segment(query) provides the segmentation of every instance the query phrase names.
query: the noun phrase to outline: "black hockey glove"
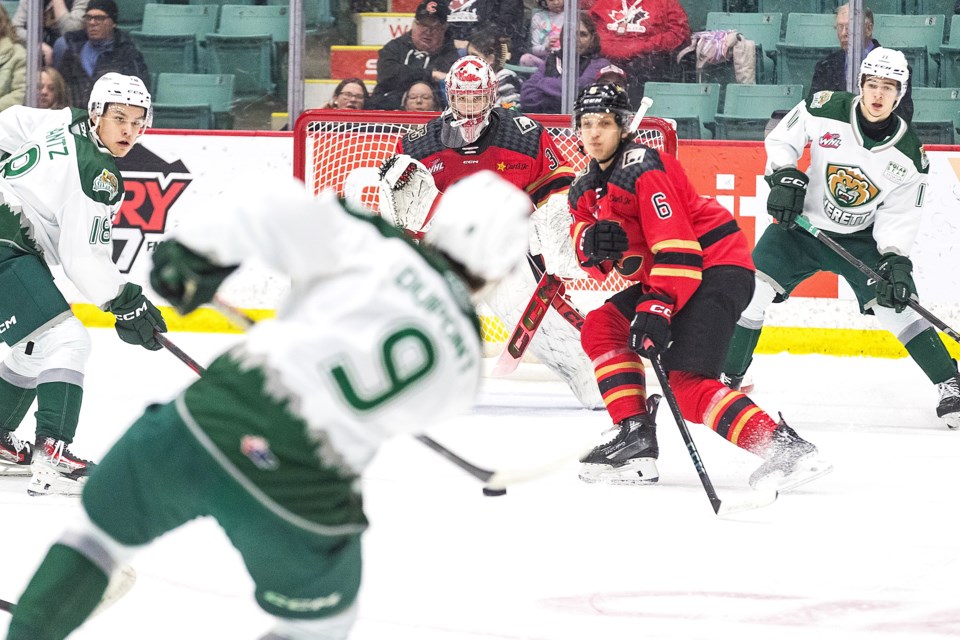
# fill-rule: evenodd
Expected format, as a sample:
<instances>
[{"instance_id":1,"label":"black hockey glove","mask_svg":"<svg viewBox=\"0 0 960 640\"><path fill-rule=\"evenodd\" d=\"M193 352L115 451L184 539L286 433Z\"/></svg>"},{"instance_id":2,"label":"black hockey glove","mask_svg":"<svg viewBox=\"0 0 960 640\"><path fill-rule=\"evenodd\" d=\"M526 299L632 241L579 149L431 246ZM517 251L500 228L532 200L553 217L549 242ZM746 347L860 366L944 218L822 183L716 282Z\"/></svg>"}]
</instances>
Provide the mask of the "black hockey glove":
<instances>
[{"instance_id":1,"label":"black hockey glove","mask_svg":"<svg viewBox=\"0 0 960 640\"><path fill-rule=\"evenodd\" d=\"M161 243L154 252L150 281L152 288L174 305L180 315L186 315L212 299L221 284L238 266L217 266L206 258L192 251L176 240L168 240Z\"/></svg>"},{"instance_id":2,"label":"black hockey glove","mask_svg":"<svg viewBox=\"0 0 960 640\"><path fill-rule=\"evenodd\" d=\"M765 180L771 188L767 203L768 213L789 229L796 228L796 219L802 212L808 181L807 175L795 168L787 167L774 171L770 176L765 176Z\"/></svg>"},{"instance_id":3,"label":"black hockey glove","mask_svg":"<svg viewBox=\"0 0 960 640\"><path fill-rule=\"evenodd\" d=\"M115 328L121 340L128 343L142 346L149 350L160 350L162 346L154 335L155 330L162 333L167 331L167 327L159 310L142 293L142 288L138 285L127 283L116 298L107 304L107 310L115 315L116 319Z\"/></svg>"},{"instance_id":4,"label":"black hockey glove","mask_svg":"<svg viewBox=\"0 0 960 640\"><path fill-rule=\"evenodd\" d=\"M639 299L636 309L636 314L630 326L630 348L640 355L650 358L668 348L672 341L669 327L672 316L674 301L665 296L656 294L646 294Z\"/></svg>"},{"instance_id":5,"label":"black hockey glove","mask_svg":"<svg viewBox=\"0 0 960 640\"><path fill-rule=\"evenodd\" d=\"M628 239L626 233L618 223L610 220L601 220L586 228L581 236L579 251L587 260L581 264L586 267L591 267L608 260L619 260L628 247Z\"/></svg>"},{"instance_id":6,"label":"black hockey glove","mask_svg":"<svg viewBox=\"0 0 960 640\"><path fill-rule=\"evenodd\" d=\"M892 308L898 313L902 312L908 305L909 301L917 298L917 291L912 275L912 261L907 257L887 252L877 264L876 272L882 277L875 284L877 303L881 306Z\"/></svg>"}]
</instances>

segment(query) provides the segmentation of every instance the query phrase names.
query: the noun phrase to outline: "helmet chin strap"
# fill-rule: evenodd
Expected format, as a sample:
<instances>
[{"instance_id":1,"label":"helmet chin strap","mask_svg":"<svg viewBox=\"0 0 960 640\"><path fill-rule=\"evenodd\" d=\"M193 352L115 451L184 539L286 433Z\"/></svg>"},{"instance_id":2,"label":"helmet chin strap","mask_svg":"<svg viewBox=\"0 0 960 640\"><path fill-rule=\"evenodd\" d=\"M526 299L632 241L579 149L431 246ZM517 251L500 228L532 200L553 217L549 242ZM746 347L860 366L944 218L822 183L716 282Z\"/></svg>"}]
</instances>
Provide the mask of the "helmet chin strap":
<instances>
[{"instance_id":1,"label":"helmet chin strap","mask_svg":"<svg viewBox=\"0 0 960 640\"><path fill-rule=\"evenodd\" d=\"M90 129L91 137L95 143L102 152L108 153L112 156L116 157L103 142L100 137L97 130L102 116L90 116ZM96 117L96 122L94 121L94 117Z\"/></svg>"}]
</instances>

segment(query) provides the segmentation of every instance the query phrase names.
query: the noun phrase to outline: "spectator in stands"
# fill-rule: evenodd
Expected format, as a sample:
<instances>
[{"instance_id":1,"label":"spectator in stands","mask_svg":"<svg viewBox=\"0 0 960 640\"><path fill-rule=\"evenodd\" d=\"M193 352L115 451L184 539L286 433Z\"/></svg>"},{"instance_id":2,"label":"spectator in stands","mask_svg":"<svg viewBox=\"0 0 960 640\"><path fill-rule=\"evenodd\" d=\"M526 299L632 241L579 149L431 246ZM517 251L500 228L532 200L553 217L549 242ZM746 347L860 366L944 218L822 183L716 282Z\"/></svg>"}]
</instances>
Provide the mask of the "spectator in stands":
<instances>
[{"instance_id":1,"label":"spectator in stands","mask_svg":"<svg viewBox=\"0 0 960 640\"><path fill-rule=\"evenodd\" d=\"M850 16L850 4L844 4L836 9L835 28L840 48L821 59L816 64L808 95L808 99L820 91L846 91L847 56ZM863 53L865 57L868 52L882 45L873 37L874 17L871 9L864 7L864 19L863 30L864 46ZM912 81L907 84L907 92L894 111L895 114L903 118L907 123L911 122L914 108L912 98ZM914 77L912 70L908 67L911 79Z\"/></svg>"},{"instance_id":2,"label":"spectator in stands","mask_svg":"<svg viewBox=\"0 0 960 640\"><path fill-rule=\"evenodd\" d=\"M73 106L86 110L92 86L105 73L112 72L139 77L145 84L149 82L149 73L143 57L129 36L117 28L118 8L114 0L90 0L83 18L85 30L69 32L59 39L54 46L54 65L62 74L70 90Z\"/></svg>"},{"instance_id":3,"label":"spectator in stands","mask_svg":"<svg viewBox=\"0 0 960 640\"><path fill-rule=\"evenodd\" d=\"M402 108L407 111L418 112L435 112L441 110L441 104L440 97L431 84L424 81L416 81L404 94L402 100Z\"/></svg>"},{"instance_id":4,"label":"spectator in stands","mask_svg":"<svg viewBox=\"0 0 960 640\"><path fill-rule=\"evenodd\" d=\"M521 88L521 102L524 111L531 113L561 113L562 79L562 50L557 50L549 55L542 69L538 69L531 77L525 80ZM594 83L601 70L611 66L610 61L600 56L600 40L593 20L587 11L580 11L579 16L577 42L578 66L580 73L577 83L577 93Z\"/></svg>"},{"instance_id":5,"label":"spectator in stands","mask_svg":"<svg viewBox=\"0 0 960 640\"><path fill-rule=\"evenodd\" d=\"M88 0L46 0L44 11L44 25L41 40L41 45L44 65L52 65L53 45L58 38L68 32L81 30L83 26L83 16L86 11ZM19 0L17 8L12 19L19 40L25 43L27 36L26 28L28 13L29 3L36 0Z\"/></svg>"},{"instance_id":6,"label":"spectator in stands","mask_svg":"<svg viewBox=\"0 0 960 640\"><path fill-rule=\"evenodd\" d=\"M610 64L600 69L597 75L595 83L600 84L614 84L626 89L628 81L626 73L619 67L613 64Z\"/></svg>"},{"instance_id":7,"label":"spectator in stands","mask_svg":"<svg viewBox=\"0 0 960 640\"><path fill-rule=\"evenodd\" d=\"M498 89L495 105L505 108L521 109L521 98L520 93L522 82L517 73L504 67L505 62L510 58L509 39L498 35L495 27L489 26L473 32L467 46L467 54L477 56L487 62L495 73L498 84Z\"/></svg>"},{"instance_id":8,"label":"spectator in stands","mask_svg":"<svg viewBox=\"0 0 960 640\"><path fill-rule=\"evenodd\" d=\"M439 90L450 67L459 55L448 30L447 18L449 9L443 0L424 0L417 8L411 30L387 43L379 52L377 67L377 84L370 98L370 109L401 109L401 100L403 95L415 81L426 81Z\"/></svg>"},{"instance_id":9,"label":"spectator in stands","mask_svg":"<svg viewBox=\"0 0 960 640\"><path fill-rule=\"evenodd\" d=\"M561 46L560 35L563 26L564 14L564 0L537 0L540 9L533 11L530 24L529 52L524 54L520 58L520 65L534 67L541 67L549 54L559 51Z\"/></svg>"},{"instance_id":10,"label":"spectator in stands","mask_svg":"<svg viewBox=\"0 0 960 640\"><path fill-rule=\"evenodd\" d=\"M466 48L474 31L483 28L493 28L497 35L509 39L508 46L511 52L518 56L526 45L526 30L528 22L525 18L525 9L523 0L449 0L449 21L451 34L461 55L466 54Z\"/></svg>"},{"instance_id":11,"label":"spectator in stands","mask_svg":"<svg viewBox=\"0 0 960 640\"><path fill-rule=\"evenodd\" d=\"M341 81L336 87L332 97L323 107L329 109L352 109L357 110L364 109L370 94L362 80L358 78L349 78Z\"/></svg>"},{"instance_id":12,"label":"spectator in stands","mask_svg":"<svg viewBox=\"0 0 960 640\"><path fill-rule=\"evenodd\" d=\"M0 111L14 105L22 105L26 94L26 52L24 46L19 42L9 16L4 8L0 4Z\"/></svg>"},{"instance_id":13,"label":"spectator in stands","mask_svg":"<svg viewBox=\"0 0 960 640\"><path fill-rule=\"evenodd\" d=\"M38 107L44 109L61 109L70 105L69 91L61 74L54 68L50 66L41 68L38 90Z\"/></svg>"},{"instance_id":14,"label":"spectator in stands","mask_svg":"<svg viewBox=\"0 0 960 640\"><path fill-rule=\"evenodd\" d=\"M680 81L675 55L676 51L687 44L690 38L690 29L687 15L677 0L596 0L589 10L599 33L601 54L626 71L628 78L628 93L633 104L638 104L643 94L643 83L650 81Z\"/></svg>"}]
</instances>

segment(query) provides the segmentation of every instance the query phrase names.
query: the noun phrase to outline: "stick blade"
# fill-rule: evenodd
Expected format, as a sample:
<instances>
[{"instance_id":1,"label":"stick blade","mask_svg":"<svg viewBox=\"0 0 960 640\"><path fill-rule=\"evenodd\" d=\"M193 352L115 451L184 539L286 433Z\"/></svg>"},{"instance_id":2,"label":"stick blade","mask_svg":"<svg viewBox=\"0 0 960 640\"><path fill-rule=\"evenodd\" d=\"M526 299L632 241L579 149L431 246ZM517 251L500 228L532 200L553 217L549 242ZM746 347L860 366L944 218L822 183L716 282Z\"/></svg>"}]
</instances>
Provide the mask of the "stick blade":
<instances>
[{"instance_id":1,"label":"stick blade","mask_svg":"<svg viewBox=\"0 0 960 640\"><path fill-rule=\"evenodd\" d=\"M755 490L748 493L746 498L738 500L723 500L716 509L716 515L722 518L731 515L765 507L775 502L778 497L778 492L774 490Z\"/></svg>"}]
</instances>

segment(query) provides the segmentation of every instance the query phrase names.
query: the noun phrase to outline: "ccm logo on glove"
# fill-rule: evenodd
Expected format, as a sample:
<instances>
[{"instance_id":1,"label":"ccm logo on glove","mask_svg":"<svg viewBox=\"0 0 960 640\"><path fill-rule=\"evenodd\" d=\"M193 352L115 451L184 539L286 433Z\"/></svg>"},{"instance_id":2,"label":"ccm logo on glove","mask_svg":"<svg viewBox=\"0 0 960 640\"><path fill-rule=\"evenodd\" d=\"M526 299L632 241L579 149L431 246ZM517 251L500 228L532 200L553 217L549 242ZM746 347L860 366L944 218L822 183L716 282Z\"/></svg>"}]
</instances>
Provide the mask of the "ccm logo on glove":
<instances>
[{"instance_id":1,"label":"ccm logo on glove","mask_svg":"<svg viewBox=\"0 0 960 640\"><path fill-rule=\"evenodd\" d=\"M143 304L139 307L132 311L126 313L120 314L114 314L118 320L125 321L133 320L137 318L148 311L148 308L146 300L144 300Z\"/></svg>"},{"instance_id":2,"label":"ccm logo on glove","mask_svg":"<svg viewBox=\"0 0 960 640\"><path fill-rule=\"evenodd\" d=\"M661 315L669 319L672 315L672 308L668 306L659 303L655 303L650 305L644 310L648 313Z\"/></svg>"}]
</instances>

